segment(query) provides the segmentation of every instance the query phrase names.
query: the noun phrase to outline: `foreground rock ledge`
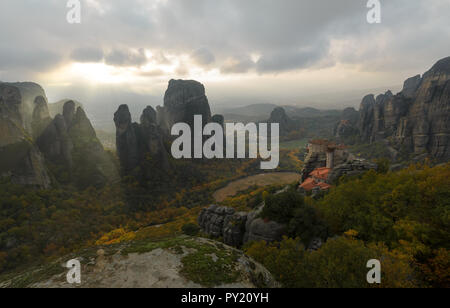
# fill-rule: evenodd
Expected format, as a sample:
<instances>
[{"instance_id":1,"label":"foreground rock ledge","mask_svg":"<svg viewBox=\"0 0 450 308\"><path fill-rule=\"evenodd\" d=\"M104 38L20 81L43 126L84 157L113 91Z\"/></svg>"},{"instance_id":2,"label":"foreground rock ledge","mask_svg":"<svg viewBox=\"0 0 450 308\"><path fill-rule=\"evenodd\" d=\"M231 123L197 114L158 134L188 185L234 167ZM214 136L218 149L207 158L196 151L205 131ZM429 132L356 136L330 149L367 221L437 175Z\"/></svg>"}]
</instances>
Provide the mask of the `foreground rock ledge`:
<instances>
[{"instance_id":1,"label":"foreground rock ledge","mask_svg":"<svg viewBox=\"0 0 450 308\"><path fill-rule=\"evenodd\" d=\"M263 266L254 261L239 250L208 239L200 238L179 237L170 240L158 242L133 242L111 246L91 248L76 254L65 257L55 262L14 276L4 281L0 278L0 288L17 287L42 288L71 288L75 287L86 288L200 288L204 287L227 288L249 288L262 287L275 288L280 286ZM215 266L219 266L222 256L233 255L235 261L230 264L230 271L236 271L236 277L235 281L222 284L208 285L203 285L186 277L183 259L208 248L217 252L205 255L203 257L211 258L212 266L206 275L216 271ZM66 282L67 269L63 268L64 263L76 257L82 263L81 277L82 281L81 285L71 285ZM221 277L212 277L213 282L216 278L219 282Z\"/></svg>"}]
</instances>

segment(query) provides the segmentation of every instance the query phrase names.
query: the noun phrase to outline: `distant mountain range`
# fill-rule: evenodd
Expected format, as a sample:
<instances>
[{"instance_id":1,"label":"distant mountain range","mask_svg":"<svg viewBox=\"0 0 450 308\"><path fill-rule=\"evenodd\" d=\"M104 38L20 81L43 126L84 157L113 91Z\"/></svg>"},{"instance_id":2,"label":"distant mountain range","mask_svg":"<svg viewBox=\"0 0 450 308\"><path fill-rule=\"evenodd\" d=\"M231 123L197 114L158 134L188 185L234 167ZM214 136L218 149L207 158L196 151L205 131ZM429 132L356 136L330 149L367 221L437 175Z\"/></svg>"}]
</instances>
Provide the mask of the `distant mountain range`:
<instances>
[{"instance_id":1,"label":"distant mountain range","mask_svg":"<svg viewBox=\"0 0 450 308\"><path fill-rule=\"evenodd\" d=\"M334 116L342 111L340 110L320 110L315 108L309 107L300 107L284 105L266 104L254 104L242 107L228 108L223 108L221 111L227 121L236 122L259 122L265 120L269 118L271 114L276 108L281 107L286 111L290 118L314 118L328 116Z\"/></svg>"}]
</instances>

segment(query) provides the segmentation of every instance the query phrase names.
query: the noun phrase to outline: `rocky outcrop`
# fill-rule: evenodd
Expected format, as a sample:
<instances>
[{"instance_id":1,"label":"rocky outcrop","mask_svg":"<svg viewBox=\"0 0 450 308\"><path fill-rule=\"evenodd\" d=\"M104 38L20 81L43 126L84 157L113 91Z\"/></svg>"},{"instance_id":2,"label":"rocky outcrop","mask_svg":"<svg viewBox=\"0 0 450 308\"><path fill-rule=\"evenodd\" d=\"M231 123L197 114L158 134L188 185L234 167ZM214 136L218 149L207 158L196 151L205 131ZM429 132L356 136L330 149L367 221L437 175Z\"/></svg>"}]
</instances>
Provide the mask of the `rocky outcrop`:
<instances>
[{"instance_id":1,"label":"rocky outcrop","mask_svg":"<svg viewBox=\"0 0 450 308\"><path fill-rule=\"evenodd\" d=\"M366 96L361 103L360 112L359 129L363 141L372 142L389 139L396 150L402 150L417 155L426 154L440 161L447 161L450 157L450 118L449 114L450 108L450 57L438 61L423 77L415 76L405 81L403 90L395 96L389 92L376 98L372 95Z\"/></svg>"},{"instance_id":2,"label":"rocky outcrop","mask_svg":"<svg viewBox=\"0 0 450 308\"><path fill-rule=\"evenodd\" d=\"M35 98L34 105L35 105L32 117L31 127L32 127L33 138L36 138L42 134L42 133L52 120L49 113L48 105L46 100L44 96L39 96Z\"/></svg>"},{"instance_id":3,"label":"rocky outcrop","mask_svg":"<svg viewBox=\"0 0 450 308\"><path fill-rule=\"evenodd\" d=\"M223 129L225 126L225 119L223 115L214 115L211 120L211 122L216 123L221 125Z\"/></svg>"},{"instance_id":4,"label":"rocky outcrop","mask_svg":"<svg viewBox=\"0 0 450 308\"><path fill-rule=\"evenodd\" d=\"M415 96L416 92L420 85L422 80L421 75L417 75L408 79L404 82L403 90L402 90L401 94L407 98L412 98Z\"/></svg>"},{"instance_id":5,"label":"rocky outcrop","mask_svg":"<svg viewBox=\"0 0 450 308\"><path fill-rule=\"evenodd\" d=\"M279 125L279 130L280 136L284 136L294 129L294 124L292 120L287 116L285 109L281 107L278 107L273 110L269 119L267 122L270 123L278 123Z\"/></svg>"},{"instance_id":6,"label":"rocky outcrop","mask_svg":"<svg viewBox=\"0 0 450 308\"><path fill-rule=\"evenodd\" d=\"M135 169L139 164L139 152L137 134L138 129L138 125L132 122L131 114L127 105L121 105L118 110L114 115L114 120L116 127L116 147L122 170L123 173L127 174L131 171Z\"/></svg>"},{"instance_id":7,"label":"rocky outcrop","mask_svg":"<svg viewBox=\"0 0 450 308\"><path fill-rule=\"evenodd\" d=\"M327 154L324 152L316 152L307 156L306 160L304 161L304 165L301 174L301 182L305 181L314 170L319 168L323 168L327 166ZM353 155L347 151L341 151L340 155L334 155L334 166L346 163L349 160L353 159Z\"/></svg>"},{"instance_id":8,"label":"rocky outcrop","mask_svg":"<svg viewBox=\"0 0 450 308\"><path fill-rule=\"evenodd\" d=\"M57 115L37 139L37 144L40 150L49 161L57 164L61 164L67 166L70 171L73 165L72 156L73 144L68 134L68 131L65 119L62 115Z\"/></svg>"},{"instance_id":9,"label":"rocky outcrop","mask_svg":"<svg viewBox=\"0 0 450 308\"><path fill-rule=\"evenodd\" d=\"M33 141L33 135L32 122L37 126L43 123L38 121L45 112L45 100L36 98L33 102L37 101L33 122L31 111L29 116L24 114L24 109L28 112L29 106L24 106L24 101L21 90L16 85L0 83L0 157L2 158L0 164L0 176L9 177L13 183L44 188L48 188L50 184L50 180L41 155L37 149ZM28 119L28 130L25 124L24 119Z\"/></svg>"},{"instance_id":10,"label":"rocky outcrop","mask_svg":"<svg viewBox=\"0 0 450 308\"><path fill-rule=\"evenodd\" d=\"M221 207L216 205L212 205L208 208L204 208L199 215L198 222L201 228L208 234L216 238L223 237L225 243L232 246L239 247L243 244L245 229L245 225L247 218L247 213L242 212L236 213L234 209L226 207Z\"/></svg>"},{"instance_id":11,"label":"rocky outcrop","mask_svg":"<svg viewBox=\"0 0 450 308\"><path fill-rule=\"evenodd\" d=\"M83 188L90 185L99 186L118 177L113 162L102 147L90 122L82 108L76 108L74 101L69 101L64 104L62 114L55 115L55 119L51 119L45 92L39 85L32 83L18 83L10 84L0 83L0 94L1 115L0 124L0 151L2 158L0 174L4 176L9 176L13 182L23 185L29 185L46 188L50 186L50 179L47 168L51 171L52 176L59 182L65 184L75 184Z\"/></svg>"},{"instance_id":12,"label":"rocky outcrop","mask_svg":"<svg viewBox=\"0 0 450 308\"><path fill-rule=\"evenodd\" d=\"M348 176L355 176L360 175L368 171L373 170L377 170L378 167L377 164L368 161L362 160L351 160L337 166L333 169L329 175L327 182L331 183L335 183L340 178L345 175Z\"/></svg>"},{"instance_id":13,"label":"rocky outcrop","mask_svg":"<svg viewBox=\"0 0 450 308\"><path fill-rule=\"evenodd\" d=\"M264 241L269 242L280 241L283 235L286 231L286 226L285 226L274 221L267 221L259 217L259 215L262 210L264 206L263 204L258 210L249 213L247 219L244 238L244 243L248 242L259 241Z\"/></svg>"},{"instance_id":14,"label":"rocky outcrop","mask_svg":"<svg viewBox=\"0 0 450 308\"><path fill-rule=\"evenodd\" d=\"M201 115L203 119L204 124L211 122L211 112L209 103L206 96L205 87L199 82L191 80L170 80L169 84L164 97L164 106L158 110L158 121L162 128L170 135L170 131L172 126L177 123L186 123L193 128L194 118L195 115Z\"/></svg>"},{"instance_id":15,"label":"rocky outcrop","mask_svg":"<svg viewBox=\"0 0 450 308\"><path fill-rule=\"evenodd\" d=\"M148 249L144 252L134 253L142 242L122 242L121 244L104 247L90 247L46 264L31 269L27 272L19 272L0 278L0 288L13 288L17 286L33 288L198 288L209 287L229 289L238 288L280 288L279 284L266 268L237 249L209 239L180 237L151 243L154 249ZM81 284L69 284L66 279L67 269L64 265L70 260L75 258L81 263ZM201 271L189 274L185 267L189 265L185 260L198 260L200 257L203 262L208 262L211 271ZM210 254L199 254L203 251L210 251ZM51 275L41 273L47 273L51 269ZM229 278L223 277L228 274Z\"/></svg>"},{"instance_id":16,"label":"rocky outcrop","mask_svg":"<svg viewBox=\"0 0 450 308\"><path fill-rule=\"evenodd\" d=\"M0 82L0 86L11 87L16 89L20 95L20 99L19 110L22 120L22 126L29 135L33 135L33 129L32 125L36 99L41 96L47 103L46 95L44 89L39 85L35 83L29 82L5 83Z\"/></svg>"},{"instance_id":17,"label":"rocky outcrop","mask_svg":"<svg viewBox=\"0 0 450 308\"><path fill-rule=\"evenodd\" d=\"M155 109L149 106L144 110L139 123L133 123L127 104L120 106L114 117L114 121L116 125L116 146L122 169L124 175L130 174L142 176L146 179L155 179L155 173L167 173L170 169L168 148L172 140L171 131L173 125L177 123L187 123L194 130L194 115L202 115L203 126L211 122L218 123L223 126L224 122L223 116L219 115L212 117L204 86L200 82L189 80L170 80L164 99L164 106L159 106Z\"/></svg>"},{"instance_id":18,"label":"rocky outcrop","mask_svg":"<svg viewBox=\"0 0 450 308\"><path fill-rule=\"evenodd\" d=\"M74 183L82 188L89 186L100 186L118 179L117 171L112 160L107 154L97 137L94 129L84 110L80 107L76 108L76 104L72 101L67 101L64 105L62 115L58 113L55 117L37 139L37 144L40 150L44 155L46 159L54 168L55 176L60 183L67 184Z\"/></svg>"},{"instance_id":19,"label":"rocky outcrop","mask_svg":"<svg viewBox=\"0 0 450 308\"><path fill-rule=\"evenodd\" d=\"M53 118L57 116L55 115L62 114L63 114L64 105L68 102L71 101L75 103L75 111L78 107L82 107L80 108L84 109L84 107L80 102L73 100L68 99L64 99L54 103L49 103L48 106L49 111L50 115Z\"/></svg>"},{"instance_id":20,"label":"rocky outcrop","mask_svg":"<svg viewBox=\"0 0 450 308\"><path fill-rule=\"evenodd\" d=\"M208 208L204 208L199 215L198 222L204 232L216 238L222 237L225 244L236 247L240 247L244 243L252 241L263 241L272 242L281 240L283 234L285 234L285 226L272 221L266 221L258 217L261 212L264 204L258 209L249 213L243 212L236 213L234 209L226 207L221 207L216 205L212 205Z\"/></svg>"},{"instance_id":21,"label":"rocky outcrop","mask_svg":"<svg viewBox=\"0 0 450 308\"><path fill-rule=\"evenodd\" d=\"M141 167L144 177L150 177L156 170L146 170L143 166L149 155L154 161L154 165L164 171L168 171L169 165L168 153L165 146L163 137L164 135L160 127L157 123L158 119L157 113L152 107L148 107L144 110L140 120L140 124L132 122L131 115L127 105L121 105L114 116L114 120L116 127L116 145L123 175L132 174L136 168Z\"/></svg>"},{"instance_id":22,"label":"rocky outcrop","mask_svg":"<svg viewBox=\"0 0 450 308\"><path fill-rule=\"evenodd\" d=\"M359 117L359 112L353 108L347 108L343 110L341 115L340 120L335 126L333 130L333 135L338 138L342 140L346 140L351 137L358 136L359 132L357 125Z\"/></svg>"}]
</instances>

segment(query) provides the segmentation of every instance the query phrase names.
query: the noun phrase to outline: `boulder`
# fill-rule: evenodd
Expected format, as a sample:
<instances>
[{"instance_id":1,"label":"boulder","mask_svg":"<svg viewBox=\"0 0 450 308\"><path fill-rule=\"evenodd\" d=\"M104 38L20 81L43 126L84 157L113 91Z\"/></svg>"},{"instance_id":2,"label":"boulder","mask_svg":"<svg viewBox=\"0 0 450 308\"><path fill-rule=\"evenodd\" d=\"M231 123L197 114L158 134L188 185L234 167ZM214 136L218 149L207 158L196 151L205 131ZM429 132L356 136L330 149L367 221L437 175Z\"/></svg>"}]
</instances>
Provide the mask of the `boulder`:
<instances>
[{"instance_id":1,"label":"boulder","mask_svg":"<svg viewBox=\"0 0 450 308\"><path fill-rule=\"evenodd\" d=\"M265 221L257 217L261 212L264 204L258 209L249 213L243 212L236 213L234 209L215 205L209 207L202 210L199 216L198 221L199 225L205 233L213 237L222 237L225 244L236 247L240 247L247 242L252 241L259 241L263 240L269 242L280 241L286 230L285 226L272 221Z\"/></svg>"},{"instance_id":2,"label":"boulder","mask_svg":"<svg viewBox=\"0 0 450 308\"><path fill-rule=\"evenodd\" d=\"M225 222L227 222L227 227L230 227L230 222L235 213L234 209L226 207L222 207L215 205L211 205L210 207L202 210L199 216L198 221L200 227L208 234L214 237L223 237Z\"/></svg>"}]
</instances>

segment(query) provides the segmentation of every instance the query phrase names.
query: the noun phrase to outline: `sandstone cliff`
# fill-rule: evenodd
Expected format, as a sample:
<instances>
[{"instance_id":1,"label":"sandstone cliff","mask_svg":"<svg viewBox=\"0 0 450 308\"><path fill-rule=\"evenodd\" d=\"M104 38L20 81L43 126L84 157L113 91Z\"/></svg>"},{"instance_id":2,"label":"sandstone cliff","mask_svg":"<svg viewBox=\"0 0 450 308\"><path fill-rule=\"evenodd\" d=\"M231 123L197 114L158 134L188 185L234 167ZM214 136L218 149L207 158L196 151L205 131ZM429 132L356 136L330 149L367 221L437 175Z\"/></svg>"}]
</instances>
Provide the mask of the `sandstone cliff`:
<instances>
[{"instance_id":1,"label":"sandstone cliff","mask_svg":"<svg viewBox=\"0 0 450 308\"><path fill-rule=\"evenodd\" d=\"M23 185L30 185L47 189L51 183L50 177L63 184L75 184L82 188L91 185L102 185L109 181L117 179L117 173L113 162L102 147L90 122L82 108L75 108L76 104L72 101L65 102L62 112L52 119L49 109L45 91L38 85L34 83L0 83L0 153L1 157L0 170L0 175L4 177L10 177L12 182Z\"/></svg>"},{"instance_id":2,"label":"sandstone cliff","mask_svg":"<svg viewBox=\"0 0 450 308\"><path fill-rule=\"evenodd\" d=\"M135 174L136 168L141 167L141 171L145 177L151 177L156 170L147 170L157 165L161 170L166 171L169 169L168 156L169 155L163 140L163 133L157 123L157 115L155 110L151 107L147 107L143 112L140 123L133 123L129 109L127 105L121 105L114 116L114 120L116 127L116 141L117 153L119 157L123 175ZM144 166L151 158L155 164Z\"/></svg>"},{"instance_id":3,"label":"sandstone cliff","mask_svg":"<svg viewBox=\"0 0 450 308\"><path fill-rule=\"evenodd\" d=\"M10 177L12 182L19 184L30 185L38 187L47 188L50 184L50 180L41 155L33 141L34 132L33 127L38 131L48 120L47 115L45 94L38 89L35 98L31 99L31 94L36 88L34 84L26 84L30 87L24 87L23 84L12 84L0 83L0 155L1 159L0 166L0 176L5 177Z\"/></svg>"},{"instance_id":4,"label":"sandstone cliff","mask_svg":"<svg viewBox=\"0 0 450 308\"><path fill-rule=\"evenodd\" d=\"M76 103L72 101L68 101L64 104L62 115L58 113L55 117L37 139L37 144L40 150L44 155L47 161L52 167L54 174L58 181L64 184L74 184L81 188L85 188L88 186L101 186L107 183L118 179L118 174L115 166L112 160L104 150L90 121L81 107L76 108Z\"/></svg>"},{"instance_id":5,"label":"sandstone cliff","mask_svg":"<svg viewBox=\"0 0 450 308\"><path fill-rule=\"evenodd\" d=\"M171 127L178 122L186 123L193 127L194 115L202 115L203 119L203 123L207 123L211 122L211 110L205 91L205 87L199 82L191 80L170 80L169 84L164 97L164 106L158 110L159 116L158 116L161 127L170 134Z\"/></svg>"},{"instance_id":6,"label":"sandstone cliff","mask_svg":"<svg viewBox=\"0 0 450 308\"><path fill-rule=\"evenodd\" d=\"M209 235L216 238L222 237L225 244L236 247L240 247L247 242L260 241L272 242L281 240L286 230L286 226L273 221L265 221L259 217L264 205L263 203L257 210L248 213L244 212L236 212L233 208L212 205L208 208L204 208L201 212L198 218L198 222L203 231Z\"/></svg>"},{"instance_id":7,"label":"sandstone cliff","mask_svg":"<svg viewBox=\"0 0 450 308\"><path fill-rule=\"evenodd\" d=\"M164 106L159 106L155 109L149 106L143 111L139 123L134 123L127 105L121 105L113 117L116 127L116 146L122 170L122 175L132 175L141 177L145 180L154 179L158 176L166 176L170 169L169 158L170 144L173 139L171 135L172 126L177 123L187 123L194 130L194 115L201 115L203 119L203 125L214 122L224 126L224 117L220 115L211 116L210 106L206 96L204 87L200 82L189 80L170 80L164 99Z\"/></svg>"},{"instance_id":8,"label":"sandstone cliff","mask_svg":"<svg viewBox=\"0 0 450 308\"><path fill-rule=\"evenodd\" d=\"M358 127L363 141L372 142L388 139L394 148L411 153L415 155L426 154L440 161L447 161L450 157L450 56L439 61L427 72L422 77L416 76L405 81L403 90L396 95L388 92L375 98L373 95L366 96L361 103Z\"/></svg>"}]
</instances>

